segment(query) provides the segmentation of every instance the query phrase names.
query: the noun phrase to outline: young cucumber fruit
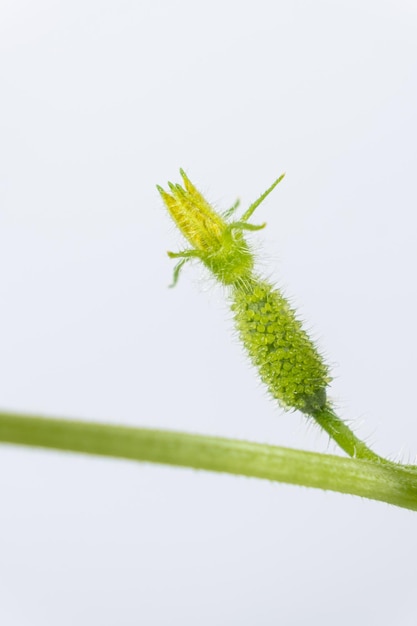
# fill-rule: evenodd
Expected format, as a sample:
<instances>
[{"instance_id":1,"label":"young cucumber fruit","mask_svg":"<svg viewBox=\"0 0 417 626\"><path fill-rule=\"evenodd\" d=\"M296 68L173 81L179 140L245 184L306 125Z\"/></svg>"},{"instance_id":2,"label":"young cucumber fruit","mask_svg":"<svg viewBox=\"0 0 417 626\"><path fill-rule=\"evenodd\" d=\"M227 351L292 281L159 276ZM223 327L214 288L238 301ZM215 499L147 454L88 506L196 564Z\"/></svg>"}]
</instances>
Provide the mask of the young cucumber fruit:
<instances>
[{"instance_id":1,"label":"young cucumber fruit","mask_svg":"<svg viewBox=\"0 0 417 626\"><path fill-rule=\"evenodd\" d=\"M228 287L236 326L245 349L273 397L286 409L296 409L313 416L323 410L326 404L326 388L330 381L328 370L312 341L304 330L294 311L280 291L257 276L254 270L254 255L244 237L244 231L259 230L266 225L253 225L248 221L258 206L283 178L279 178L249 208L238 221L232 219L239 203L222 214L216 212L181 170L183 185L169 183L170 194L158 186L159 191L172 218L192 248L175 253L169 252L170 257L180 259L174 270L173 286L177 281L181 268L189 259L198 258L222 284Z\"/></svg>"}]
</instances>

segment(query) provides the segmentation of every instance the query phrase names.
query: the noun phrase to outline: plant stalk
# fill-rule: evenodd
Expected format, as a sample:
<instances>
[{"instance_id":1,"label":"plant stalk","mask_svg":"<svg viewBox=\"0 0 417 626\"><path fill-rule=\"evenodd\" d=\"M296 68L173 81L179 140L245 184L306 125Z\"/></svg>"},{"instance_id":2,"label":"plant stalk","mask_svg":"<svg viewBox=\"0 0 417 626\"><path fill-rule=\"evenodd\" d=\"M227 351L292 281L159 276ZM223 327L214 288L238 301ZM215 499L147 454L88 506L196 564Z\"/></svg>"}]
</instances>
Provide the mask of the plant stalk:
<instances>
[{"instance_id":1,"label":"plant stalk","mask_svg":"<svg viewBox=\"0 0 417 626\"><path fill-rule=\"evenodd\" d=\"M56 450L111 457L241 475L345 493L385 502L417 511L417 471L404 466L335 456L237 440L160 430L30 416L3 412L0 415L0 443L48 448Z\"/></svg>"},{"instance_id":2,"label":"plant stalk","mask_svg":"<svg viewBox=\"0 0 417 626\"><path fill-rule=\"evenodd\" d=\"M339 446L343 450L352 458L371 461L388 465L396 465L372 451L363 441L358 438L345 422L338 417L330 406L326 405L323 409L312 414L312 416L315 420Z\"/></svg>"}]
</instances>

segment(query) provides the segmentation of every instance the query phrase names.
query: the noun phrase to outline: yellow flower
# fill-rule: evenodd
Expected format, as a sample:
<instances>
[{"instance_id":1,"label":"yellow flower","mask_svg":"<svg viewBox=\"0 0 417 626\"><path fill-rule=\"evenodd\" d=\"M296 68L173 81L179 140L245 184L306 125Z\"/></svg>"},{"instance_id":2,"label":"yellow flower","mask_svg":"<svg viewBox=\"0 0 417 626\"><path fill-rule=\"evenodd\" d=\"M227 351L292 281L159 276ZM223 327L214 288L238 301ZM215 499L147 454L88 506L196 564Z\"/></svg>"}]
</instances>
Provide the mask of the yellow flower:
<instances>
[{"instance_id":1,"label":"yellow flower","mask_svg":"<svg viewBox=\"0 0 417 626\"><path fill-rule=\"evenodd\" d=\"M221 247L223 237L228 225L212 208L202 195L190 181L183 170L180 170L184 185L168 183L172 194L166 192L158 185L158 189L171 216L180 230L195 250L209 253Z\"/></svg>"},{"instance_id":2,"label":"yellow flower","mask_svg":"<svg viewBox=\"0 0 417 626\"><path fill-rule=\"evenodd\" d=\"M168 183L170 194L157 185L157 188L170 214L179 229L191 245L191 248L177 253L169 252L169 257L181 259L174 270L174 277L173 286L177 281L180 270L186 261L191 258L199 258L208 269L225 285L235 285L242 284L251 279L253 265L253 255L242 234L242 230L258 230L266 225L254 225L247 222L254 211L265 198L283 178L282 176L274 182L272 186L254 202L238 221L228 221L238 207L238 202L230 209L220 215L215 211L191 182L184 172L180 170L184 185Z\"/></svg>"}]
</instances>

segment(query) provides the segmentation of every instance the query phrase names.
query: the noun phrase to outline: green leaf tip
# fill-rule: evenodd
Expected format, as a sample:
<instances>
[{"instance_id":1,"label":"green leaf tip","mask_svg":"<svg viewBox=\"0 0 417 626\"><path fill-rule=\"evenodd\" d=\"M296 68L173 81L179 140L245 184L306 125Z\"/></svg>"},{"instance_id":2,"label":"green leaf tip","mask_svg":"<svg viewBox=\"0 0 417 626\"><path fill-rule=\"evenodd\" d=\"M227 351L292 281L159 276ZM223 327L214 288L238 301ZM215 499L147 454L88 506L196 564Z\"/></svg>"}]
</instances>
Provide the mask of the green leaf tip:
<instances>
[{"instance_id":1,"label":"green leaf tip","mask_svg":"<svg viewBox=\"0 0 417 626\"><path fill-rule=\"evenodd\" d=\"M266 198L284 178L286 174L284 173L278 177L266 191L262 193L258 199L253 203L249 207L242 217L242 220L245 221L250 218L253 213L256 209Z\"/></svg>"}]
</instances>

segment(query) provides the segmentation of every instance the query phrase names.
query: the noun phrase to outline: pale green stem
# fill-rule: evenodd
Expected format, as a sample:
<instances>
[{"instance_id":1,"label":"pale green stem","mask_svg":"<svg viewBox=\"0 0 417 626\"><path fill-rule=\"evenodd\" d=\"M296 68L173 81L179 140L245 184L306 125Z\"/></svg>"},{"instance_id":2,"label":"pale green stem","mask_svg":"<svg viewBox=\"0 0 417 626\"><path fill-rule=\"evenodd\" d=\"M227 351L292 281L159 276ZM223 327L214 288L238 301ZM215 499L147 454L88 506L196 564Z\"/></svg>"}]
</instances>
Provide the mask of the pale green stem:
<instances>
[{"instance_id":1,"label":"pale green stem","mask_svg":"<svg viewBox=\"0 0 417 626\"><path fill-rule=\"evenodd\" d=\"M357 459L372 461L392 465L392 463L372 451L364 442L359 439L347 425L336 415L331 407L326 405L323 409L312 414L312 416L315 420L340 447L343 450L350 456Z\"/></svg>"},{"instance_id":2,"label":"pale green stem","mask_svg":"<svg viewBox=\"0 0 417 626\"><path fill-rule=\"evenodd\" d=\"M135 460L253 477L351 494L385 502L417 511L417 472L404 466L347 458L236 440L151 429L36 417L6 413L0 413L0 442Z\"/></svg>"}]
</instances>

